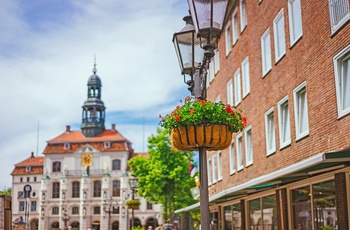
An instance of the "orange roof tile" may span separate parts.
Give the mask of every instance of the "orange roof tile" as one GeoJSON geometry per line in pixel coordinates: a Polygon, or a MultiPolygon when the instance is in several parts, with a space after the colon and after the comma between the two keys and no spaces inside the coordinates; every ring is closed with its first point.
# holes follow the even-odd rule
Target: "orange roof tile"
{"type": "Polygon", "coordinates": [[[43,166],[35,166],[30,168],[32,169],[28,172],[26,171],[26,167],[14,167],[16,168],[12,171],[11,175],[24,175],[39,174],[43,174],[43,166]]]}
{"type": "Polygon", "coordinates": [[[19,163],[15,164],[15,167],[34,166],[41,165],[43,165],[44,161],[44,157],[34,157],[32,154],[32,156],[19,163]]]}

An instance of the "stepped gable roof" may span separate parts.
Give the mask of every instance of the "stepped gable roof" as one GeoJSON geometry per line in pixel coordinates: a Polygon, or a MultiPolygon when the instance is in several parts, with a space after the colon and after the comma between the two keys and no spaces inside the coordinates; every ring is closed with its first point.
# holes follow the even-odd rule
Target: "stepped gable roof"
{"type": "Polygon", "coordinates": [[[16,164],[15,163],[15,168],[12,172],[11,175],[21,175],[38,174],[42,174],[43,172],[44,157],[35,157],[33,153],[34,152],[32,152],[30,157],[16,164]],[[27,171],[27,166],[31,166],[31,167],[30,171],[27,171]]]}
{"type": "Polygon", "coordinates": [[[100,134],[94,137],[85,137],[81,131],[67,131],[63,133],[55,138],[51,140],[47,141],[47,145],[43,152],[45,155],[55,153],[55,154],[60,153],[71,153],[75,151],[87,143],[103,152],[120,151],[131,151],[131,142],[118,132],[116,129],[112,128],[112,129],[105,130],[100,134]],[[110,146],[106,149],[103,142],[110,142],[110,146]],[[70,147],[67,149],[63,148],[65,143],[69,143],[70,147]]]}

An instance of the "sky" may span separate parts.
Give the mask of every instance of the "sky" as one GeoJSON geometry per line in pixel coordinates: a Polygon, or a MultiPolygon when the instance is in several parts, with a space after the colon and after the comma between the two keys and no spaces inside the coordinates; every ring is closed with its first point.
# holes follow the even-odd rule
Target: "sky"
{"type": "Polygon", "coordinates": [[[181,30],[185,24],[182,18],[188,14],[187,0],[144,0],[140,1],[116,0],[2,0],[0,4],[0,82],[0,96],[2,100],[0,126],[0,190],[11,187],[11,175],[14,165],[28,158],[33,151],[35,156],[41,156],[47,142],[63,133],[67,125],[71,125],[71,130],[80,130],[82,117],[82,106],[87,96],[87,82],[96,60],[97,75],[102,79],[102,99],[106,107],[106,128],[110,129],[112,124],[116,124],[116,129],[131,142],[135,152],[147,152],[147,138],[156,132],[159,120],[159,114],[166,115],[190,93],[180,72],[179,66],[172,40],[173,34],[181,30]]]}

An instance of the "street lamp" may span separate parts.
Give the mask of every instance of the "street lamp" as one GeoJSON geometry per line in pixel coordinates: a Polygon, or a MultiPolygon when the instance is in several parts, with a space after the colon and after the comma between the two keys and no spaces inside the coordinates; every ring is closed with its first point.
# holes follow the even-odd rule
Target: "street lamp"
{"type": "Polygon", "coordinates": [[[67,210],[64,208],[62,208],[63,213],[62,218],[62,219],[64,222],[64,229],[67,230],[68,228],[67,227],[67,223],[69,219],[69,217],[67,213],[67,210]]]}
{"type": "MultiPolygon", "coordinates": [[[[129,184],[132,191],[132,200],[134,200],[135,192],[137,188],[138,180],[138,179],[135,175],[131,175],[130,179],[129,180],[129,184]]],[[[134,209],[132,209],[132,215],[131,230],[134,226],[134,209]]]]}
{"type": "MultiPolygon", "coordinates": [[[[222,31],[229,0],[188,0],[188,3],[194,28],[196,32],[196,36],[199,40],[200,47],[204,50],[204,54],[202,62],[198,63],[196,54],[199,53],[193,52],[196,46],[198,48],[198,42],[192,37],[192,42],[191,47],[187,46],[187,53],[180,49],[182,40],[176,39],[184,31],[186,27],[179,32],[174,34],[173,40],[176,52],[179,59],[182,74],[186,74],[191,75],[191,79],[193,79],[193,84],[189,88],[191,92],[197,99],[206,100],[206,79],[210,61],[214,55],[214,51],[218,46],[218,40],[222,31]],[[193,66],[187,66],[181,65],[184,59],[188,58],[188,54],[190,54],[189,59],[193,66]],[[183,56],[187,54],[187,57],[183,56]]],[[[201,230],[209,230],[210,225],[209,216],[209,205],[208,182],[206,147],[199,147],[200,177],[200,204],[201,230]]],[[[193,31],[187,30],[187,35],[190,36],[194,36],[193,31]]]]}
{"type": "Polygon", "coordinates": [[[110,230],[111,226],[111,214],[113,211],[113,206],[116,210],[118,207],[118,202],[113,200],[111,196],[108,200],[104,200],[103,204],[103,208],[104,212],[106,212],[108,215],[108,230],[110,230]]]}

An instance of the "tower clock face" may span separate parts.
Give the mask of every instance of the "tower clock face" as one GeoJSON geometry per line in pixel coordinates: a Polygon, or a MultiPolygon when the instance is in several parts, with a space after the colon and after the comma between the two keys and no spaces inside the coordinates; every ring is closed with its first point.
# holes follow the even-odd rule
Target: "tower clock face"
{"type": "Polygon", "coordinates": [[[82,166],[91,166],[92,164],[92,154],[82,154],[82,166]]]}

